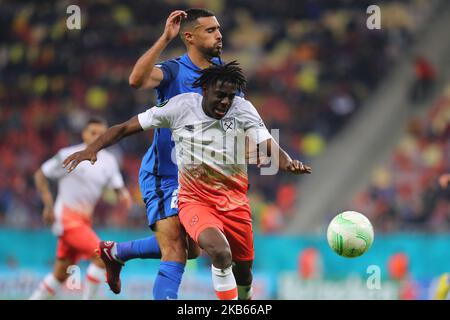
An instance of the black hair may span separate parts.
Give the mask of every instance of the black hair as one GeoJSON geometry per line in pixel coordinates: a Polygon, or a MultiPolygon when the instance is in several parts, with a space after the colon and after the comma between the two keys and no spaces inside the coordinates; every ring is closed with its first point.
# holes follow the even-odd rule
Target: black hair
{"type": "Polygon", "coordinates": [[[205,69],[198,71],[200,75],[194,82],[192,86],[195,88],[197,87],[202,88],[209,87],[216,84],[219,80],[223,83],[227,82],[236,85],[238,91],[242,92],[245,88],[246,84],[246,79],[244,75],[242,70],[236,60],[226,64],[218,65],[213,65],[205,69]]]}
{"type": "Polygon", "coordinates": [[[200,8],[191,8],[186,10],[185,11],[187,15],[187,17],[186,18],[181,20],[181,25],[189,24],[190,23],[202,17],[209,17],[214,16],[216,15],[212,12],[206,9],[200,8]]]}
{"type": "Polygon", "coordinates": [[[103,118],[99,116],[91,116],[86,123],[84,128],[86,128],[91,124],[102,124],[108,127],[108,122],[103,118]]]}

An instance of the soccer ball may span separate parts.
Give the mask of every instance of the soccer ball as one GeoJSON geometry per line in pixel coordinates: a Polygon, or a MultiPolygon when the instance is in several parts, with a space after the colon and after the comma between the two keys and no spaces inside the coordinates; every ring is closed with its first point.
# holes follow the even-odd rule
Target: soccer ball
{"type": "Polygon", "coordinates": [[[373,228],[369,220],[361,213],[353,211],[345,211],[345,212],[338,214],[329,224],[327,232],[327,239],[330,246],[338,255],[351,258],[360,256],[366,252],[371,246],[373,242],[374,236],[373,228]]]}

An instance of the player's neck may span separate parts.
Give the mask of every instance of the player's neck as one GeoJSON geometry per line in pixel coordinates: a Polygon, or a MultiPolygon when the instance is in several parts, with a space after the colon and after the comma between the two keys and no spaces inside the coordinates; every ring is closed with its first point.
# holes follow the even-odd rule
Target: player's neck
{"type": "Polygon", "coordinates": [[[209,68],[207,67],[211,66],[211,61],[212,57],[208,57],[196,50],[188,50],[188,55],[193,64],[202,69],[209,68]]]}

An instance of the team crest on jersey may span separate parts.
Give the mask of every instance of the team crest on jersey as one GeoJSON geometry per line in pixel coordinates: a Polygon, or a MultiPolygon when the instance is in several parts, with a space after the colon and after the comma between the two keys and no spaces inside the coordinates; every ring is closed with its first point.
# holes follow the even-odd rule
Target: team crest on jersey
{"type": "Polygon", "coordinates": [[[230,131],[234,131],[236,128],[236,123],[235,118],[226,118],[221,120],[221,125],[224,131],[226,132],[230,131]]]}
{"type": "Polygon", "coordinates": [[[196,215],[192,217],[190,223],[191,226],[194,226],[199,220],[198,216],[196,215]]]}

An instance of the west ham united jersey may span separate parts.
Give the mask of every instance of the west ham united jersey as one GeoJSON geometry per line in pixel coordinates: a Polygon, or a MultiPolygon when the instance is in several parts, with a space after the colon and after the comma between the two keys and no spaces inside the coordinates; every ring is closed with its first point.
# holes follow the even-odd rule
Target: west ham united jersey
{"type": "MultiPolygon", "coordinates": [[[[157,93],[157,103],[159,104],[181,93],[195,92],[201,94],[201,88],[193,88],[192,84],[199,76],[198,72],[200,68],[193,64],[188,55],[186,54],[178,58],[166,61],[155,66],[161,68],[164,76],[162,81],[156,89],[157,93]]],[[[170,130],[166,128],[158,128],[154,133],[153,143],[145,155],[142,161],[139,176],[141,182],[141,186],[146,186],[145,181],[145,177],[149,174],[172,177],[176,178],[177,173],[177,167],[172,155],[172,151],[174,147],[174,143],[172,140],[170,130]]],[[[211,61],[217,64],[221,64],[220,59],[215,58],[211,61]]]]}
{"type": "Polygon", "coordinates": [[[197,202],[210,204],[220,211],[232,210],[248,203],[247,195],[248,181],[246,159],[246,144],[251,147],[271,138],[271,136],[253,105],[248,101],[240,97],[235,97],[233,103],[224,118],[219,120],[210,117],[204,113],[201,105],[203,97],[197,93],[185,93],[174,97],[165,104],[158,107],[154,107],[138,115],[139,122],[144,130],[152,128],[170,128],[176,147],[176,161],[178,165],[178,177],[180,188],[179,198],[180,202],[197,202]]]}
{"type": "Polygon", "coordinates": [[[97,162],[93,165],[87,161],[80,163],[74,171],[69,173],[62,166],[63,160],[75,152],[85,149],[85,143],[61,149],[55,156],[45,162],[41,167],[42,171],[47,178],[58,180],[58,192],[55,203],[55,216],[56,220],[53,229],[56,233],[60,233],[62,226],[65,230],[69,225],[75,224],[80,215],[89,220],[96,204],[102,193],[105,188],[119,189],[124,187],[124,182],[120,172],[118,163],[112,154],[106,150],[99,151],[97,155],[97,162]],[[64,217],[64,210],[69,208],[74,215],[64,217]],[[75,221],[68,221],[73,218],[75,221]]]}

